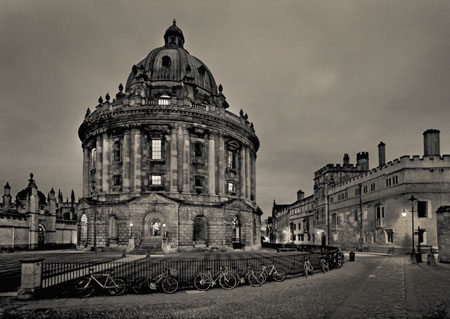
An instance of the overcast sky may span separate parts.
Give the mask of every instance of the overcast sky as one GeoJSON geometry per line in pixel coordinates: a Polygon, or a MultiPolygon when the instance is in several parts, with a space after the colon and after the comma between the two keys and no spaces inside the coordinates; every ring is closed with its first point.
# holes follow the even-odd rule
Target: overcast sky
{"type": "Polygon", "coordinates": [[[349,153],[352,164],[358,151],[370,152],[370,168],[377,166],[377,143],[386,142],[387,161],[408,154],[423,154],[423,131],[430,128],[441,129],[441,154],[450,154],[450,1],[316,1],[64,1],[0,0],[0,187],[9,181],[14,195],[26,186],[29,173],[33,172],[39,188],[47,195],[51,187],[62,190],[66,198],[73,188],[78,199],[82,191],[82,151],[77,132],[87,108],[96,105],[99,95],[116,94],[119,83],[125,83],[132,66],[141,60],[153,49],[163,45],[163,33],[175,17],[185,36],[185,48],[209,67],[218,83],[222,84],[232,112],[237,113],[242,108],[253,122],[261,144],[257,160],[257,202],[268,216],[274,199],[279,203],[294,202],[297,189],[303,189],[308,196],[312,191],[314,171],[329,163],[342,163],[343,153],[349,153]]]}

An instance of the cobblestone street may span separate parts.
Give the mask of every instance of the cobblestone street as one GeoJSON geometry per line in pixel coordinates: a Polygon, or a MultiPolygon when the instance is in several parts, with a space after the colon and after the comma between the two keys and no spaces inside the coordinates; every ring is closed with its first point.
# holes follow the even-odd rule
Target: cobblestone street
{"type": "Polygon", "coordinates": [[[181,291],[173,295],[160,294],[136,295],[129,294],[121,297],[103,296],[85,299],[75,298],[21,302],[6,298],[0,298],[4,318],[142,318],[146,317],[163,318],[448,318],[450,299],[448,292],[450,284],[450,265],[440,264],[433,268],[425,264],[410,264],[407,257],[389,257],[357,254],[356,262],[347,262],[344,267],[325,274],[319,273],[307,278],[297,277],[278,283],[272,282],[258,288],[248,287],[240,287],[230,291],[215,289],[207,292],[181,291]]]}

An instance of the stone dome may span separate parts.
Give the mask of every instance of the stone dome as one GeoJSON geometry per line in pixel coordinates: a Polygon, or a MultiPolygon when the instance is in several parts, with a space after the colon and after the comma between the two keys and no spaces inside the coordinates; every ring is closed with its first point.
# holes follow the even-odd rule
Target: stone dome
{"type": "MultiPolygon", "coordinates": [[[[151,85],[159,88],[166,87],[170,89],[183,83],[188,83],[206,91],[210,95],[215,96],[218,94],[215,80],[209,68],[199,59],[191,55],[184,48],[184,37],[180,28],[176,24],[175,19],[173,23],[167,30],[164,35],[165,45],[155,49],[150,52],[147,57],[134,66],[132,71],[129,76],[126,85],[127,92],[140,76],[151,82],[151,85]]],[[[166,93],[170,94],[170,90],[166,93]]]]}

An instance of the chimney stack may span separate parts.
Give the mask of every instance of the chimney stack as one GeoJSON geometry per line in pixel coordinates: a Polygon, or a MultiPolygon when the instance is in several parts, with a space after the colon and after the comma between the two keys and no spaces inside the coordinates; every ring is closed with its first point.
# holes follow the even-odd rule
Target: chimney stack
{"type": "Polygon", "coordinates": [[[298,190],[297,193],[297,200],[299,201],[304,199],[304,191],[300,190],[298,190]]]}
{"type": "Polygon", "coordinates": [[[381,141],[378,146],[378,150],[379,164],[380,167],[386,164],[385,151],[385,143],[384,143],[381,141]]]}
{"type": "Polygon", "coordinates": [[[439,138],[440,131],[435,129],[428,129],[423,133],[424,139],[424,156],[439,156],[440,154],[440,136],[439,138]]]}
{"type": "Polygon", "coordinates": [[[350,164],[349,155],[346,153],[345,152],[343,159],[343,164],[344,166],[348,166],[350,164]]]}
{"type": "Polygon", "coordinates": [[[362,171],[368,171],[369,169],[369,153],[367,152],[359,152],[361,153],[357,153],[356,159],[357,163],[357,168],[362,171]]]}

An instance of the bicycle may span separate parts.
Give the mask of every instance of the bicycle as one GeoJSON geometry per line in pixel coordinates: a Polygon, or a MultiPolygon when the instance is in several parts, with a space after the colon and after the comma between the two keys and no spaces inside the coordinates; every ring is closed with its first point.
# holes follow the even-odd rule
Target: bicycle
{"type": "Polygon", "coordinates": [[[306,278],[307,278],[310,273],[312,275],[314,272],[314,268],[310,262],[309,257],[310,256],[305,256],[304,261],[304,274],[306,278]]]}
{"type": "Polygon", "coordinates": [[[344,262],[344,257],[342,252],[340,251],[336,251],[338,252],[333,253],[332,260],[332,264],[333,268],[341,268],[343,266],[344,262]]]}
{"type": "Polygon", "coordinates": [[[237,280],[235,276],[230,273],[225,266],[220,267],[220,271],[215,274],[214,275],[210,272],[211,268],[205,268],[206,272],[201,272],[195,277],[194,281],[194,285],[196,289],[201,291],[205,291],[213,287],[218,283],[223,289],[233,289],[236,285],[237,280]]]}
{"type": "Polygon", "coordinates": [[[264,278],[262,272],[253,270],[250,264],[249,265],[248,263],[246,272],[243,275],[237,267],[233,267],[234,273],[235,278],[236,276],[236,282],[235,287],[241,284],[249,283],[250,285],[254,287],[258,287],[262,285],[263,283],[264,278]]]}
{"type": "Polygon", "coordinates": [[[324,271],[324,273],[329,271],[329,264],[327,260],[326,259],[326,255],[321,255],[320,258],[320,266],[322,270],[323,273],[324,271]]]}
{"type": "Polygon", "coordinates": [[[146,277],[138,277],[133,281],[132,285],[132,289],[135,293],[139,293],[143,291],[146,286],[151,290],[157,290],[159,286],[165,294],[173,294],[178,290],[179,284],[176,278],[177,274],[176,269],[166,268],[166,270],[160,274],[154,277],[152,271],[148,272],[146,277]]]}
{"type": "Polygon", "coordinates": [[[76,293],[81,297],[87,297],[91,296],[94,291],[96,286],[107,290],[110,295],[122,295],[125,291],[127,286],[125,281],[120,278],[114,278],[110,275],[114,272],[113,271],[101,273],[94,273],[94,267],[89,269],[90,272],[88,277],[83,278],[76,283],[75,286],[76,293]]]}
{"type": "Polygon", "coordinates": [[[286,273],[283,269],[277,269],[274,263],[268,266],[261,264],[261,272],[264,278],[263,283],[264,283],[270,278],[274,280],[275,281],[280,282],[285,280],[287,274],[286,273]]]}

